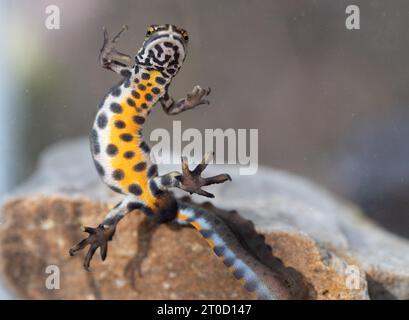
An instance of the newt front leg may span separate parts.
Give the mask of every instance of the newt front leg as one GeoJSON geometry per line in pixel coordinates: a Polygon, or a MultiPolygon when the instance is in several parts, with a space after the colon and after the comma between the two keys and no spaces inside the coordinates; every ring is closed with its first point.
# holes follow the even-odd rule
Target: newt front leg
{"type": "Polygon", "coordinates": [[[196,85],[191,92],[187,94],[186,98],[183,98],[175,102],[173,98],[166,92],[164,96],[159,100],[161,104],[163,109],[167,114],[174,115],[194,108],[197,106],[205,104],[209,106],[209,101],[204,98],[209,95],[211,91],[211,88],[204,89],[197,85],[196,85]]]}
{"type": "Polygon", "coordinates": [[[113,71],[119,74],[127,73],[130,72],[130,68],[127,66],[132,63],[132,59],[130,56],[120,52],[116,50],[115,46],[117,42],[123,33],[128,28],[125,24],[120,31],[114,36],[112,40],[109,39],[108,33],[105,27],[103,28],[104,34],[103,46],[100,51],[99,57],[99,61],[102,67],[113,71]]]}

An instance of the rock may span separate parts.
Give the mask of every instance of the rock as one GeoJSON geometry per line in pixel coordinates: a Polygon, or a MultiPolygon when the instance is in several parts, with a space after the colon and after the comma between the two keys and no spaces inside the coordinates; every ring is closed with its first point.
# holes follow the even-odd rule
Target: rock
{"type": "Polygon", "coordinates": [[[32,299],[46,298],[69,299],[201,299],[212,297],[219,299],[251,297],[235,280],[217,258],[213,257],[206,244],[196,232],[187,228],[176,230],[164,225],[157,228],[149,223],[142,215],[130,214],[118,227],[115,240],[110,243],[108,258],[103,264],[99,258],[92,260],[92,272],[86,272],[82,266],[83,255],[73,258],[68,255],[68,248],[84,236],[79,229],[82,224],[91,225],[103,218],[108,206],[84,199],[65,198],[60,196],[49,196],[18,199],[10,202],[5,206],[6,230],[2,237],[2,270],[9,287],[21,297],[32,299]],[[44,271],[49,264],[59,266],[61,277],[60,290],[48,290],[44,284],[48,275],[44,271]],[[23,225],[23,220],[29,223],[23,225]]]}
{"type": "MultiPolygon", "coordinates": [[[[103,263],[95,258],[92,263],[92,273],[83,271],[81,257],[68,257],[68,248],[84,236],[79,229],[80,225],[96,225],[106,213],[120,198],[103,185],[97,176],[90,157],[87,139],[56,144],[42,155],[38,171],[9,197],[3,208],[5,222],[0,228],[0,273],[8,289],[21,298],[104,299],[252,299],[212,252],[204,240],[192,229],[174,227],[170,225],[154,225],[140,214],[132,213],[120,223],[114,240],[110,244],[108,259],[103,263]],[[59,266],[61,277],[60,290],[46,290],[45,282],[48,276],[44,271],[49,264],[59,266]]],[[[302,297],[312,299],[409,299],[409,243],[379,228],[362,215],[357,208],[340,200],[305,179],[283,172],[260,167],[255,176],[238,176],[234,167],[209,166],[208,174],[227,172],[233,175],[233,183],[208,188],[217,195],[212,204],[227,210],[237,209],[242,216],[253,221],[258,232],[263,234],[268,245],[272,246],[272,254],[300,274],[308,286],[308,293],[302,297]]],[[[178,168],[168,166],[160,172],[178,168]]],[[[204,200],[199,197],[193,196],[198,203],[204,200]]]]}

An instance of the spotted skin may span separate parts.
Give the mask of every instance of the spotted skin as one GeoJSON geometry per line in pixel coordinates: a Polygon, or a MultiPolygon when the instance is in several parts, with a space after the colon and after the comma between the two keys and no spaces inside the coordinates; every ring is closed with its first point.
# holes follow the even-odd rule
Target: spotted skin
{"type": "Polygon", "coordinates": [[[101,177],[105,183],[120,190],[124,194],[138,196],[138,201],[142,201],[147,206],[152,208],[158,199],[150,190],[148,173],[153,164],[150,159],[147,147],[142,135],[142,129],[150,111],[161,96],[165,90],[165,84],[158,84],[155,79],[162,76],[161,72],[154,70],[148,70],[144,68],[133,68],[132,72],[129,77],[131,85],[127,88],[125,85],[126,79],[108,95],[97,114],[93,129],[98,135],[100,149],[105,151],[98,154],[93,154],[95,160],[104,166],[105,175],[101,177]],[[113,95],[112,92],[116,92],[120,89],[120,94],[113,95]]]}
{"type": "Polygon", "coordinates": [[[172,172],[159,177],[157,166],[150,160],[150,148],[143,138],[142,130],[152,109],[157,103],[161,104],[164,111],[169,114],[177,114],[208,102],[205,98],[211,90],[196,86],[187,97],[176,101],[169,94],[168,87],[185,59],[188,36],[186,31],[171,25],[158,26],[154,25],[149,28],[142,48],[136,53],[134,66],[128,68],[129,56],[116,51],[115,44],[125,27],[110,41],[107,33],[104,29],[104,42],[99,61],[103,67],[119,74],[123,77],[121,83],[111,89],[99,105],[90,136],[91,152],[96,169],[105,184],[115,192],[125,195],[124,199],[113,208],[97,228],[86,227],[84,230],[89,233],[89,237],[81,241],[70,249],[71,256],[88,245],[91,245],[84,261],[84,267],[88,270],[95,251],[100,248],[102,260],[106,259],[107,245],[114,235],[117,223],[128,213],[134,210],[138,210],[159,222],[177,221],[181,224],[189,223],[200,232],[218,256],[223,257],[225,263],[237,278],[254,291],[260,291],[260,298],[272,297],[265,293],[262,285],[254,282],[256,278],[251,269],[242,267],[242,260],[238,259],[223,236],[218,234],[213,224],[204,218],[204,214],[197,215],[195,210],[184,205],[180,209],[178,202],[168,189],[176,187],[191,193],[196,193],[210,197],[214,196],[200,187],[231,180],[230,176],[224,174],[203,179],[200,175],[209,162],[208,155],[192,172],[188,168],[186,160],[182,162],[183,173],[172,172]]]}
{"type": "MultiPolygon", "coordinates": [[[[158,175],[157,167],[151,162],[149,145],[143,139],[142,130],[153,107],[159,102],[167,114],[176,114],[193,108],[199,105],[209,103],[204,98],[210,91],[196,86],[190,95],[175,102],[168,92],[169,85],[185,60],[187,43],[187,32],[172,25],[151,26],[143,45],[135,57],[135,63],[131,68],[119,60],[129,61],[130,57],[117,51],[114,45],[125,28],[110,41],[104,29],[104,43],[100,56],[100,61],[103,67],[120,74],[123,78],[120,84],[112,88],[99,105],[90,137],[92,155],[97,171],[103,180],[113,191],[126,195],[123,205],[110,212],[102,224],[108,226],[118,221],[128,212],[127,203],[138,203],[146,214],[156,216],[159,221],[172,220],[175,216],[177,207],[173,198],[168,189],[172,187],[183,187],[175,177],[174,173],[169,174],[173,179],[171,185],[162,185],[155,179],[158,175]]],[[[192,193],[196,190],[187,190],[192,193]]]]}

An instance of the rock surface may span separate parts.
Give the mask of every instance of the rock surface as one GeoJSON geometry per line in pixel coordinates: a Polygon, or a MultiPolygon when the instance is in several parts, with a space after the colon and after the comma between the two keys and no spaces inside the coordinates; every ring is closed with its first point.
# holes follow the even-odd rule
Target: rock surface
{"type": "MultiPolygon", "coordinates": [[[[0,227],[0,267],[1,278],[11,292],[20,298],[123,299],[252,299],[251,294],[247,293],[212,252],[204,240],[194,230],[166,225],[156,226],[134,211],[120,223],[114,240],[110,244],[108,259],[103,263],[94,258],[91,273],[83,271],[81,257],[68,257],[68,248],[84,236],[78,228],[82,225],[96,225],[120,197],[113,194],[98,178],[92,164],[86,139],[56,144],[43,154],[37,172],[7,200],[3,208],[3,223],[0,227]],[[48,276],[44,271],[49,264],[59,266],[61,278],[59,291],[46,289],[45,283],[48,276]]],[[[266,242],[272,247],[272,254],[281,259],[285,266],[292,267],[301,274],[311,287],[307,298],[314,299],[409,299],[409,242],[380,229],[362,215],[357,208],[336,198],[311,182],[284,172],[263,168],[254,176],[238,176],[234,167],[209,166],[208,174],[227,172],[232,174],[233,182],[228,185],[209,187],[216,195],[213,204],[223,209],[237,209],[242,216],[253,221],[258,231],[265,235],[266,242]]],[[[161,173],[178,167],[160,167],[161,173]]],[[[204,200],[195,196],[197,202],[204,200]]]]}

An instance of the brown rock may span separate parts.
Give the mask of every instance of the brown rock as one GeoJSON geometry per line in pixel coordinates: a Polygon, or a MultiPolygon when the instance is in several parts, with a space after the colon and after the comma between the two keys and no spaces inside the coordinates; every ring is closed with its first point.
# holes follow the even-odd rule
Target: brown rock
{"type": "Polygon", "coordinates": [[[367,299],[367,283],[364,275],[359,279],[360,285],[359,289],[353,290],[347,287],[347,275],[346,268],[351,264],[357,264],[351,260],[345,257],[341,259],[332,252],[319,246],[314,240],[305,235],[295,232],[273,232],[266,235],[266,240],[273,248],[274,255],[284,261],[286,266],[292,267],[302,273],[307,282],[311,283],[316,293],[316,298],[320,300],[330,299],[343,300],[367,299]]]}
{"type": "MultiPolygon", "coordinates": [[[[119,225],[114,240],[110,243],[108,259],[103,264],[97,256],[91,263],[92,272],[86,273],[82,267],[83,252],[73,258],[68,255],[68,249],[85,235],[80,230],[81,225],[96,226],[107,213],[108,207],[116,204],[118,200],[99,180],[92,165],[86,139],[55,145],[42,156],[38,170],[24,185],[18,188],[3,209],[5,224],[0,226],[0,274],[9,289],[21,298],[126,299],[248,299],[252,298],[233,277],[195,230],[167,225],[155,226],[135,212],[123,219],[119,225]],[[45,286],[46,275],[45,270],[48,265],[57,265],[61,272],[61,290],[48,290],[45,286]]],[[[215,186],[212,190],[216,195],[213,203],[226,210],[237,209],[242,216],[254,222],[256,230],[265,235],[265,241],[272,249],[258,248],[259,241],[254,241],[253,252],[274,271],[286,277],[291,269],[298,276],[295,288],[301,288],[292,297],[315,299],[389,299],[409,297],[408,242],[384,231],[373,224],[354,207],[337,199],[311,182],[284,172],[263,168],[254,176],[236,176],[235,172],[209,166],[207,174],[211,175],[226,171],[233,176],[233,182],[225,186],[215,186]],[[358,270],[358,289],[350,288],[350,266],[358,270]]],[[[173,167],[160,170],[166,171],[178,169],[173,167]]],[[[247,238],[245,229],[240,235],[247,238]]],[[[241,233],[240,228],[235,230],[236,234],[241,233]]],[[[204,199],[196,198],[200,203],[204,199]]]]}
{"type": "MultiPolygon", "coordinates": [[[[2,226],[0,235],[1,261],[1,270],[9,288],[21,297],[35,299],[253,299],[252,295],[245,291],[209,248],[207,244],[194,229],[180,228],[169,225],[156,225],[137,212],[131,213],[120,222],[114,241],[110,242],[109,257],[104,263],[97,258],[93,260],[92,272],[86,272],[82,266],[84,252],[73,258],[68,255],[69,247],[84,236],[80,229],[81,225],[92,225],[101,220],[109,207],[86,199],[56,196],[19,198],[8,202],[4,209],[6,224],[2,226]],[[60,290],[48,290],[44,282],[49,275],[45,272],[48,265],[56,265],[60,270],[60,290]]],[[[328,299],[346,299],[363,298],[361,291],[353,292],[345,288],[343,275],[334,268],[325,264],[316,244],[312,240],[294,233],[275,232],[266,234],[266,240],[274,249],[275,255],[283,260],[286,265],[292,267],[303,275],[311,287],[309,298],[328,299]]]]}
{"type": "Polygon", "coordinates": [[[1,227],[1,270],[8,287],[20,297],[35,299],[208,299],[253,299],[211,251],[206,243],[194,229],[172,227],[168,225],[153,225],[143,216],[135,212],[124,218],[119,225],[115,238],[110,244],[108,259],[104,262],[94,258],[91,272],[86,272],[82,266],[83,254],[73,258],[68,255],[70,246],[85,236],[80,229],[80,225],[93,225],[104,216],[108,208],[86,199],[56,197],[36,197],[16,199],[7,203],[4,209],[6,224],[1,227]],[[59,291],[46,289],[45,282],[48,276],[45,272],[47,265],[59,266],[61,278],[59,291]]]}

